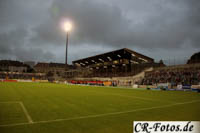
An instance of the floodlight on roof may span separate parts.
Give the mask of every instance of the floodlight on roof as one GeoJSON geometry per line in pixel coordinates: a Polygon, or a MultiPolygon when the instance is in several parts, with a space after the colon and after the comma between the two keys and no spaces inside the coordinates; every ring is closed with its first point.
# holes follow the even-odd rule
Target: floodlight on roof
{"type": "Polygon", "coordinates": [[[111,57],[108,56],[107,58],[111,61],[112,61],[111,57]]]}
{"type": "Polygon", "coordinates": [[[99,59],[99,60],[103,62],[105,61],[100,58],[99,59]]]}
{"type": "Polygon", "coordinates": [[[138,62],[131,60],[129,61],[135,64],[140,64],[138,62]]]}
{"type": "Polygon", "coordinates": [[[121,57],[119,54],[116,56],[121,57]]]}
{"type": "Polygon", "coordinates": [[[135,54],[130,54],[133,56],[135,56],[135,54]]]}
{"type": "Polygon", "coordinates": [[[139,59],[144,61],[145,62],[149,62],[147,60],[139,57],[139,59]]]}
{"type": "Polygon", "coordinates": [[[86,65],[85,64],[81,62],[80,64],[82,65],[86,65]]]}

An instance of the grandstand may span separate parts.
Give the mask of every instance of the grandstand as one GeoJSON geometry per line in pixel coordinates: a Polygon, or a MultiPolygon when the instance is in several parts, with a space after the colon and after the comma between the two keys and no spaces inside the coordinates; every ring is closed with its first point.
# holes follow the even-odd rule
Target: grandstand
{"type": "Polygon", "coordinates": [[[176,88],[180,85],[186,86],[190,86],[194,88],[199,88],[200,82],[200,63],[197,62],[197,55],[199,54],[194,54],[190,59],[188,64],[180,65],[169,66],[165,66],[161,59],[160,63],[155,63],[153,59],[145,56],[141,56],[141,54],[136,55],[134,51],[126,49],[121,49],[115,51],[86,58],[75,61],[72,63],[80,69],[75,70],[82,70],[78,73],[85,72],[84,74],[80,76],[77,75],[71,78],[75,80],[70,80],[71,83],[85,84],[87,80],[88,82],[93,81],[104,81],[102,82],[110,81],[112,86],[114,84],[118,86],[125,86],[130,87],[137,86],[140,88],[144,88],[148,85],[151,85],[151,88],[155,88],[160,85],[165,85],[171,88],[176,88]],[[144,57],[142,61],[141,57],[144,57]]]}
{"type": "Polygon", "coordinates": [[[74,61],[73,60],[73,64],[77,69],[81,69],[82,73],[78,72],[73,76],[80,77],[116,77],[133,76],[147,68],[154,66],[154,67],[163,66],[163,64],[157,63],[154,62],[154,59],[129,49],[125,48],[105,53],[81,59],[74,61]],[[76,74],[78,73],[79,75],[76,74]]]}
{"type": "Polygon", "coordinates": [[[162,83],[169,83],[176,86],[176,85],[180,84],[195,85],[199,85],[200,83],[200,63],[196,63],[198,64],[192,64],[182,65],[172,66],[156,68],[152,71],[148,72],[145,73],[145,77],[144,78],[141,82],[141,84],[146,85],[150,85],[162,83]]]}
{"type": "Polygon", "coordinates": [[[146,72],[144,77],[140,82],[141,85],[152,85],[157,86],[160,84],[168,84],[170,88],[178,88],[176,87],[180,85],[187,86],[196,86],[193,88],[200,88],[200,52],[193,54],[187,62],[187,64],[181,65],[168,66],[155,68],[152,71],[146,72]]]}

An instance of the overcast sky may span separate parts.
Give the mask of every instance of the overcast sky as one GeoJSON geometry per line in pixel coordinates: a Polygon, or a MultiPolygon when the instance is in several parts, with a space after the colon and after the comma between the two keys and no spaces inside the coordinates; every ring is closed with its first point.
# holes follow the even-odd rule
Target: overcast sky
{"type": "Polygon", "coordinates": [[[64,63],[65,59],[65,47],[66,35],[61,26],[61,22],[66,19],[67,19],[73,22],[73,29],[70,34],[69,43],[69,63],[74,60],[122,48],[128,48],[151,57],[157,60],[164,59],[187,59],[194,53],[200,51],[200,0],[0,0],[0,59],[11,59],[25,61],[39,61],[64,63]]]}

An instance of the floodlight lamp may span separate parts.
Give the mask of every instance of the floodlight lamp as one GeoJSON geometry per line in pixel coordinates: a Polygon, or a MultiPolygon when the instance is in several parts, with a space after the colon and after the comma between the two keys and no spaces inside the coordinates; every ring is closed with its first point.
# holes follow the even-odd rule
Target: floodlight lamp
{"type": "Polygon", "coordinates": [[[63,27],[66,32],[70,32],[72,28],[72,24],[69,22],[65,22],[63,25],[63,27]]]}

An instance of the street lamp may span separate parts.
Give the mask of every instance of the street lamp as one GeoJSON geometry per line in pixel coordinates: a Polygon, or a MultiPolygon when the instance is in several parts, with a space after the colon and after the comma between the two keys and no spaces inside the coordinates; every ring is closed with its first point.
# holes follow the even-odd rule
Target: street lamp
{"type": "Polygon", "coordinates": [[[72,24],[71,23],[67,21],[68,22],[64,22],[63,27],[64,31],[67,33],[66,36],[66,52],[65,63],[67,67],[67,62],[68,48],[69,35],[69,31],[70,32],[72,28],[72,24]]]}

